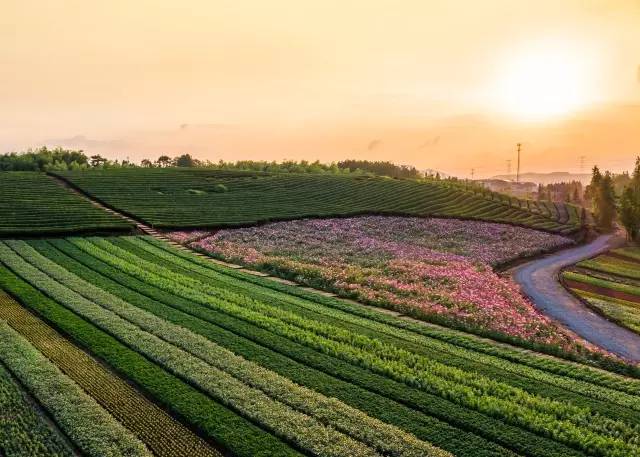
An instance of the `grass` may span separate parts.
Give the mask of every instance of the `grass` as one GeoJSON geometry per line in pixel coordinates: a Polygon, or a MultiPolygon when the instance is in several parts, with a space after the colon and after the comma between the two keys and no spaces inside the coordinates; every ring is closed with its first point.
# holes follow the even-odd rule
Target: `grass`
{"type": "Polygon", "coordinates": [[[84,239],[15,241],[0,243],[0,285],[76,343],[81,344],[177,416],[236,455],[372,455],[448,455],[478,456],[639,455],[637,422],[640,417],[640,381],[441,328],[414,324],[376,311],[297,289],[267,280],[224,268],[145,237],[93,238],[84,239]],[[317,441],[323,432],[315,423],[329,425],[338,439],[317,441]],[[298,429],[289,418],[304,420],[309,426],[298,429]],[[406,437],[393,442],[393,435],[406,437]]]}
{"type": "Polygon", "coordinates": [[[580,227],[580,222],[562,216],[555,206],[553,213],[542,204],[477,190],[467,190],[460,184],[431,181],[423,182],[376,177],[303,174],[290,174],[192,169],[137,169],[56,173],[61,177],[91,196],[112,207],[158,228],[187,228],[245,226],[276,220],[285,220],[312,217],[345,216],[361,214],[384,214],[449,217],[510,223],[565,234],[576,232],[580,227]]]}
{"type": "Polygon", "coordinates": [[[43,173],[29,172],[0,172],[0,237],[34,235],[46,235],[112,231],[129,232],[132,228],[131,224],[94,206],[90,203],[62,186],[49,176],[43,173]]]}

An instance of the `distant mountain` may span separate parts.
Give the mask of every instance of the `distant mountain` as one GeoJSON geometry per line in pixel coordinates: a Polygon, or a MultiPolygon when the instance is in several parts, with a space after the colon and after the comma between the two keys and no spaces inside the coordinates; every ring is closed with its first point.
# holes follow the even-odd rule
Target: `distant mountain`
{"type": "MultiPolygon", "coordinates": [[[[552,172],[550,173],[524,173],[520,174],[520,182],[533,182],[537,184],[550,184],[564,182],[579,181],[586,185],[591,181],[591,174],[587,173],[578,174],[580,173],[558,172],[552,172]]],[[[516,181],[516,174],[511,174],[509,175],[497,175],[492,178],[497,179],[511,181],[516,181]]]]}

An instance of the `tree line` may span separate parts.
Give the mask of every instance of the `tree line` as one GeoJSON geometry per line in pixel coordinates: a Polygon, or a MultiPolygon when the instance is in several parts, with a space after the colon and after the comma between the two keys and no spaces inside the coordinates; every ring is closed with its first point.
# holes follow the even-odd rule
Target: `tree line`
{"type": "MultiPolygon", "coordinates": [[[[311,162],[304,160],[298,161],[286,160],[281,162],[269,161],[258,161],[246,160],[233,162],[200,160],[189,154],[184,154],[174,157],[164,154],[153,160],[144,158],[139,164],[126,160],[111,160],[97,154],[88,156],[81,150],[69,150],[61,148],[52,148],[42,147],[37,149],[23,152],[13,152],[0,155],[0,171],[57,171],[141,167],[148,168],[191,167],[252,171],[299,173],[360,174],[367,174],[397,178],[419,179],[426,176],[414,167],[403,165],[397,165],[391,162],[359,160],[347,160],[325,164],[318,161],[311,162]]],[[[426,178],[440,179],[439,174],[426,178]]]]}
{"type": "Polygon", "coordinates": [[[585,201],[590,202],[596,225],[603,230],[611,230],[617,220],[623,225],[630,240],[637,241],[640,236],[640,157],[638,157],[632,174],[624,173],[615,175],[608,171],[602,173],[596,165],[593,169],[591,181],[585,191],[585,201]]]}

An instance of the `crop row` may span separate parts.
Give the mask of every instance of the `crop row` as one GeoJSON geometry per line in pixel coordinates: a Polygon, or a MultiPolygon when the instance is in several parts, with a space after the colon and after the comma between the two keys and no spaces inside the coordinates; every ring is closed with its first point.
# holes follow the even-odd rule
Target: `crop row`
{"type": "Polygon", "coordinates": [[[150,237],[126,238],[133,240],[138,244],[149,245],[158,248],[171,263],[177,263],[181,259],[188,270],[193,271],[195,267],[201,272],[208,272],[209,279],[216,278],[227,281],[234,280],[234,285],[240,285],[246,289],[251,288],[251,293],[256,294],[256,286],[261,292],[273,291],[280,300],[296,297],[307,303],[316,303],[323,307],[341,311],[346,314],[360,317],[368,321],[373,321],[429,338],[445,342],[453,346],[468,349],[474,352],[495,356],[515,363],[520,366],[524,365],[551,373],[622,391],[634,395],[640,395],[640,382],[629,378],[584,365],[567,362],[556,358],[541,357],[530,352],[513,346],[492,343],[469,334],[454,330],[396,318],[368,307],[321,295],[268,279],[260,277],[210,262],[188,253],[172,248],[167,244],[150,237]]]}
{"type": "MultiPolygon", "coordinates": [[[[413,434],[423,440],[432,442],[460,456],[486,456],[509,455],[508,451],[473,434],[451,426],[389,398],[398,397],[398,388],[385,378],[368,375],[362,370],[320,354],[223,314],[213,315],[213,311],[139,281],[85,253],[66,240],[30,241],[38,251],[101,288],[161,318],[186,328],[232,351],[301,385],[335,398],[387,423],[395,425],[413,434]]],[[[425,408],[441,417],[451,417],[447,411],[453,406],[433,397],[430,401],[424,403],[425,408]]],[[[509,435],[498,421],[491,422],[486,431],[500,439],[509,435]]]]}
{"type": "Polygon", "coordinates": [[[344,332],[332,326],[301,319],[293,314],[225,290],[216,289],[186,276],[164,271],[153,264],[137,259],[135,266],[127,252],[105,241],[96,240],[92,249],[86,241],[78,240],[77,244],[95,255],[152,284],[210,307],[241,318],[275,333],[336,357],[450,400],[504,420],[590,451],[598,448],[600,452],[635,451],[631,442],[634,432],[623,422],[593,416],[588,410],[529,394],[501,383],[443,365],[400,349],[386,346],[378,341],[344,332]]]}
{"type": "Polygon", "coordinates": [[[0,342],[2,346],[0,358],[7,367],[46,409],[69,438],[87,455],[98,457],[108,455],[146,456],[152,455],[142,443],[90,397],[76,384],[66,376],[23,338],[4,322],[0,322],[0,342]]]}
{"type": "MultiPolygon", "coordinates": [[[[279,402],[275,402],[258,389],[251,388],[225,372],[206,364],[217,360],[220,355],[215,345],[207,344],[206,340],[200,341],[189,332],[167,323],[114,298],[107,293],[96,288],[91,291],[91,285],[70,274],[61,268],[57,268],[44,258],[35,258],[36,263],[48,274],[77,290],[84,290],[93,297],[93,301],[110,308],[163,338],[174,342],[176,346],[160,340],[114,316],[108,311],[96,308],[92,310],[90,302],[75,297],[67,292],[66,296],[51,283],[45,285],[47,292],[66,305],[102,326],[127,344],[167,367],[203,390],[280,435],[317,455],[377,455],[372,450],[341,434],[323,426],[311,417],[297,412],[279,402]],[[182,346],[196,352],[199,359],[175,347],[182,346]],[[200,348],[203,344],[209,351],[202,352],[200,348]]],[[[359,430],[353,422],[348,429],[364,438],[371,434],[375,442],[385,452],[391,452],[395,455],[434,455],[442,452],[414,439],[412,452],[411,438],[402,444],[397,440],[391,445],[396,447],[389,449],[385,443],[394,434],[392,430],[376,438],[376,427],[359,430]]],[[[340,415],[332,411],[322,419],[336,418],[340,415]]],[[[281,392],[286,391],[286,386],[281,386],[281,392]]],[[[304,401],[298,405],[305,405],[304,401]]]]}
{"type": "Polygon", "coordinates": [[[619,292],[632,296],[637,296],[640,300],[640,286],[632,285],[601,278],[573,271],[566,271],[562,273],[563,279],[578,282],[608,290],[619,292]]]}
{"type": "Polygon", "coordinates": [[[101,365],[12,300],[0,300],[0,319],[4,320],[83,389],[126,427],[134,433],[156,456],[219,456],[220,454],[209,447],[203,441],[133,389],[129,384],[111,373],[101,365]]]}
{"type": "Polygon", "coordinates": [[[337,401],[328,398],[293,383],[287,379],[248,361],[206,339],[133,306],[97,287],[72,275],[68,272],[23,244],[13,248],[24,258],[32,258],[44,271],[79,293],[104,307],[112,310],[125,319],[205,361],[241,381],[264,392],[271,397],[326,424],[355,438],[363,441],[387,455],[443,455],[439,451],[394,427],[391,427],[337,401]]]}
{"type": "Polygon", "coordinates": [[[0,224],[0,236],[24,234],[38,234],[71,233],[102,230],[130,231],[131,224],[92,205],[88,202],[58,184],[50,177],[42,173],[24,172],[3,172],[0,176],[0,213],[2,217],[0,224]]]}
{"type": "MultiPolygon", "coordinates": [[[[302,352],[306,353],[313,358],[304,360],[310,362],[318,368],[333,370],[341,370],[340,377],[347,376],[350,381],[361,385],[365,384],[368,388],[394,398],[398,398],[403,402],[448,420],[467,429],[478,431],[485,435],[490,436],[498,442],[507,443],[529,455],[573,455],[570,449],[503,424],[499,421],[468,410],[464,410],[436,397],[420,393],[409,387],[389,381],[388,378],[375,376],[336,359],[319,366],[317,361],[322,355],[309,350],[302,346],[295,353],[287,352],[288,356],[299,358],[302,352]]],[[[280,349],[288,344],[286,339],[269,347],[280,349]]],[[[258,329],[245,333],[254,336],[262,332],[258,329]]],[[[470,455],[481,455],[476,451],[470,450],[470,455]]]]}
{"type": "Polygon", "coordinates": [[[611,252],[628,258],[632,260],[640,261],[640,248],[638,247],[627,247],[625,248],[621,248],[612,250],[611,252]]]}
{"type": "Polygon", "coordinates": [[[57,174],[104,203],[159,227],[189,227],[246,225],[271,220],[370,213],[444,216],[512,223],[564,233],[575,231],[579,226],[559,221],[557,215],[553,217],[530,211],[527,203],[513,202],[467,190],[460,186],[434,182],[421,182],[368,177],[352,177],[321,175],[223,173],[213,170],[117,170],[119,171],[63,172],[57,174]],[[218,184],[224,184],[229,192],[218,192],[211,190],[218,184]],[[125,180],[128,186],[120,185],[125,180]]]}
{"type": "Polygon", "coordinates": [[[592,307],[596,309],[610,319],[640,334],[640,303],[622,300],[576,289],[571,290],[578,295],[592,307]]]}
{"type": "MultiPolygon", "coordinates": [[[[498,377],[511,372],[514,376],[505,378],[506,382],[515,383],[525,389],[538,393],[548,393],[551,385],[590,397],[589,402],[595,398],[602,400],[604,404],[614,403],[640,411],[640,398],[604,387],[596,386],[580,380],[567,378],[493,356],[473,351],[378,322],[356,316],[309,301],[277,293],[269,289],[252,287],[251,296],[265,303],[269,303],[290,311],[308,319],[321,319],[325,322],[330,322],[350,332],[373,337],[383,341],[388,341],[395,345],[440,361],[449,365],[455,364],[461,368],[473,366],[474,371],[498,377]],[[524,377],[519,383],[515,379],[524,377]],[[540,386],[543,381],[546,385],[540,386]]],[[[144,259],[148,254],[147,260],[152,260],[177,273],[188,269],[194,277],[213,285],[242,293],[246,291],[246,283],[220,274],[147,243],[141,238],[127,237],[119,244],[144,259]]],[[[616,416],[620,414],[619,408],[614,410],[616,416]]],[[[575,396],[574,401],[579,399],[575,396]]]]}
{"type": "Polygon", "coordinates": [[[109,335],[49,298],[5,268],[0,268],[0,282],[2,286],[43,317],[72,338],[75,342],[87,348],[185,422],[200,430],[203,434],[227,450],[233,449],[234,456],[300,455],[283,443],[171,374],[134,351],[128,348],[109,335]]]}
{"type": "Polygon", "coordinates": [[[618,257],[614,257],[606,255],[602,255],[595,258],[582,261],[575,265],[578,267],[587,268],[593,270],[616,275],[623,277],[635,279],[640,279],[640,263],[632,261],[626,261],[618,257]]]}
{"type": "Polygon", "coordinates": [[[0,447],[7,455],[19,457],[70,457],[72,452],[63,439],[48,425],[44,416],[38,409],[36,405],[18,385],[9,372],[0,363],[0,447]]]}

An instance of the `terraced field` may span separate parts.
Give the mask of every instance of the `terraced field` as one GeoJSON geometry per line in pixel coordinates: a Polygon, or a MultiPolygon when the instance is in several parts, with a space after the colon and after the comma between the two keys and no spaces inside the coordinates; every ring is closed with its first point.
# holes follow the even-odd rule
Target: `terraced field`
{"type": "Polygon", "coordinates": [[[576,207],[521,200],[494,193],[465,190],[462,185],[437,181],[422,182],[374,177],[306,174],[271,174],[267,173],[197,169],[123,169],[102,171],[60,172],[56,174],[81,190],[109,206],[157,228],[187,228],[243,226],[277,220],[363,214],[385,214],[451,217],[509,223],[565,234],[573,233],[580,228],[581,216],[576,207]]]}
{"type": "Polygon", "coordinates": [[[181,425],[200,452],[187,455],[215,455],[217,450],[239,456],[311,455],[320,456],[640,456],[640,380],[496,343],[453,330],[409,320],[212,263],[149,237],[77,238],[0,242],[0,287],[19,300],[0,299],[0,361],[39,400],[74,445],[88,455],[176,455],[185,445],[161,437],[181,425]],[[68,408],[70,398],[79,398],[76,408],[68,408]],[[90,422],[94,432],[89,438],[85,431],[90,422]],[[148,414],[137,410],[145,400],[148,414]],[[163,421],[177,421],[172,427],[161,425],[163,421]]]}
{"type": "Polygon", "coordinates": [[[640,260],[639,249],[634,247],[616,249],[592,259],[586,260],[563,272],[562,277],[564,283],[571,291],[583,299],[589,306],[614,321],[640,334],[640,260]]]}
{"type": "Polygon", "coordinates": [[[0,172],[0,236],[40,235],[65,234],[102,231],[130,231],[132,227],[129,223],[94,206],[62,186],[49,176],[43,173],[27,172],[0,172]]]}

